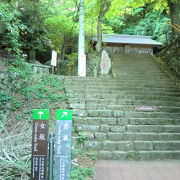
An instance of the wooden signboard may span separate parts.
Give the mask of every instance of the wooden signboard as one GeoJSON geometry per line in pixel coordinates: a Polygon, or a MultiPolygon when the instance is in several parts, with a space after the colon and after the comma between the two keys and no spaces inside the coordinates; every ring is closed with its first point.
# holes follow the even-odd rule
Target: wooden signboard
{"type": "Polygon", "coordinates": [[[32,151],[31,176],[31,180],[46,180],[47,174],[47,160],[48,142],[48,119],[47,121],[48,115],[45,113],[48,113],[48,111],[39,110],[35,110],[33,116],[34,120],[33,121],[33,125],[32,144],[32,151]],[[38,116],[37,114],[38,112],[38,116]],[[37,118],[39,119],[36,119],[37,118]],[[44,120],[45,119],[47,120],[44,120]]]}

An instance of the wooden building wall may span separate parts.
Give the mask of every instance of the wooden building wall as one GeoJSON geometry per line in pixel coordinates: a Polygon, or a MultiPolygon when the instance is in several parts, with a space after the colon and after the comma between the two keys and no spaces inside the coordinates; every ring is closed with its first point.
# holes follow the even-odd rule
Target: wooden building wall
{"type": "Polygon", "coordinates": [[[104,44],[103,47],[103,49],[107,51],[107,53],[112,54],[123,53],[130,54],[128,53],[143,54],[153,54],[153,46],[147,45],[135,45],[125,44],[127,45],[123,44],[119,44],[107,43],[109,44],[104,44]]]}

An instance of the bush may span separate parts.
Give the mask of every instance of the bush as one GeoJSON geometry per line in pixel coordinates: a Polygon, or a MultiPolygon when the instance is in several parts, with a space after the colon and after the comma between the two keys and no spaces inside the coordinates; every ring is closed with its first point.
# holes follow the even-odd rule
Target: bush
{"type": "Polygon", "coordinates": [[[32,74],[32,70],[30,65],[26,62],[25,63],[25,59],[21,58],[23,57],[17,56],[14,61],[8,64],[7,67],[7,72],[8,72],[14,73],[15,76],[19,76],[19,77],[24,79],[26,78],[30,78],[32,74]]]}
{"type": "Polygon", "coordinates": [[[16,3],[14,3],[0,2],[0,40],[0,45],[5,47],[6,50],[10,52],[11,51],[16,52],[16,53],[20,52],[20,49],[19,49],[21,45],[19,39],[19,35],[22,25],[18,19],[18,18],[20,15],[19,11],[17,10],[16,3]]]}

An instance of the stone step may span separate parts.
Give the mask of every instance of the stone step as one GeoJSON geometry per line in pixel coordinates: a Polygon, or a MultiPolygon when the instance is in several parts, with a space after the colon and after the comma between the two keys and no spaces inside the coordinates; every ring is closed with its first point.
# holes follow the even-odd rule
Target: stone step
{"type": "Polygon", "coordinates": [[[77,117],[75,115],[74,120],[74,122],[77,124],[82,124],[88,125],[86,124],[93,125],[117,125],[121,126],[128,125],[180,125],[180,119],[178,118],[174,119],[176,118],[130,118],[112,117],[77,117]]]}
{"type": "Polygon", "coordinates": [[[93,80],[95,81],[91,80],[87,81],[83,80],[66,80],[65,83],[67,85],[71,85],[79,83],[79,84],[86,85],[96,84],[101,85],[121,85],[122,83],[125,84],[133,83],[134,84],[138,83],[141,84],[145,83],[146,84],[156,84],[157,82],[157,81],[162,85],[167,85],[165,84],[171,85],[175,85],[175,83],[168,79],[162,81],[162,79],[159,79],[159,81],[156,77],[156,79],[152,78],[146,79],[148,78],[139,78],[134,77],[130,78],[126,77],[120,77],[117,81],[112,79],[112,80],[110,79],[109,81],[97,80],[93,80]],[[148,79],[148,83],[147,81],[148,79]]]}
{"type": "Polygon", "coordinates": [[[98,91],[107,92],[116,91],[114,92],[119,91],[143,91],[147,92],[145,91],[154,92],[180,92],[180,90],[174,86],[175,87],[168,87],[164,88],[160,87],[159,88],[149,87],[137,87],[133,86],[129,87],[122,85],[124,86],[118,86],[120,87],[115,86],[111,85],[113,86],[97,86],[99,85],[95,86],[86,86],[82,85],[78,86],[76,85],[74,86],[68,85],[65,86],[67,92],[72,91],[91,91],[89,92],[98,91]]]}
{"type": "Polygon", "coordinates": [[[144,66],[151,65],[150,68],[153,67],[157,68],[159,65],[159,64],[154,61],[147,59],[142,60],[144,61],[137,60],[137,61],[133,59],[131,60],[132,59],[127,59],[123,61],[124,60],[119,60],[118,58],[114,58],[112,61],[112,64],[116,63],[119,64],[123,65],[127,65],[126,68],[127,66],[128,68],[128,64],[131,68],[134,64],[135,67],[139,65],[140,66],[144,66]]]}
{"type": "Polygon", "coordinates": [[[178,118],[175,119],[171,118],[130,118],[129,120],[129,124],[134,125],[180,125],[180,119],[178,118]]]}
{"type": "Polygon", "coordinates": [[[148,70],[145,72],[152,72],[159,73],[163,73],[163,71],[157,67],[157,65],[150,64],[142,65],[144,64],[140,65],[142,64],[133,65],[135,64],[131,65],[125,64],[117,62],[113,62],[112,68],[113,66],[113,71],[119,68],[120,72],[122,70],[126,70],[127,68],[127,71],[133,71],[135,69],[138,71],[143,71],[148,70]]]}
{"type": "Polygon", "coordinates": [[[179,150],[159,151],[125,151],[107,151],[99,150],[99,156],[98,154],[99,159],[104,160],[172,160],[180,160],[180,152],[179,150]]]}
{"type": "Polygon", "coordinates": [[[89,84],[87,83],[71,82],[73,83],[65,83],[66,89],[69,89],[74,86],[77,86],[88,89],[89,88],[95,87],[98,88],[107,88],[105,87],[110,88],[128,88],[126,89],[131,88],[129,89],[136,88],[140,88],[144,89],[142,88],[155,89],[162,88],[173,89],[177,89],[177,86],[176,85],[172,83],[173,84],[163,84],[157,83],[157,82],[153,84],[147,83],[148,84],[138,83],[133,83],[127,82],[115,84],[115,83],[110,84],[112,83],[107,84],[109,83],[100,83],[102,84],[94,82],[89,84]]]}
{"type": "MultiPolygon", "coordinates": [[[[107,133],[101,133],[102,138],[104,136],[105,136],[107,140],[114,141],[147,141],[163,141],[180,140],[180,133],[163,133],[145,132],[136,132],[130,133],[132,132],[120,133],[114,133],[111,132],[107,133]]],[[[84,135],[90,140],[92,140],[89,135],[91,134],[92,136],[92,133],[84,132],[84,135]]],[[[97,133],[96,137],[95,134],[93,134],[93,139],[99,137],[97,133]]]]}
{"type": "Polygon", "coordinates": [[[129,132],[148,132],[163,133],[179,133],[180,131],[180,125],[127,125],[126,127],[126,131],[129,132]]]}
{"type": "Polygon", "coordinates": [[[180,141],[132,141],[97,141],[93,140],[95,141],[87,141],[84,143],[84,147],[87,148],[92,148],[92,147],[96,150],[113,151],[134,151],[164,151],[162,150],[168,151],[179,150],[180,152],[180,141]]]}
{"type": "Polygon", "coordinates": [[[117,117],[121,116],[123,117],[125,116],[125,112],[124,111],[120,111],[104,110],[87,110],[77,109],[73,109],[73,112],[74,116],[85,117],[89,116],[90,117],[117,117]]]}
{"type": "Polygon", "coordinates": [[[86,78],[78,78],[80,77],[72,78],[73,79],[67,78],[65,79],[65,83],[77,83],[77,82],[81,84],[103,83],[104,84],[118,84],[122,82],[123,81],[128,81],[126,80],[133,81],[144,81],[148,79],[151,82],[156,81],[156,79],[164,79],[166,81],[171,83],[172,81],[163,74],[162,76],[160,75],[154,74],[150,74],[141,72],[135,73],[137,74],[133,74],[130,72],[123,71],[116,73],[120,75],[120,77],[116,78],[93,78],[95,79],[90,78],[84,79],[86,78]]]}
{"type": "MultiPolygon", "coordinates": [[[[172,113],[176,112],[174,113],[178,112],[176,113],[180,112],[180,107],[176,107],[170,106],[171,107],[165,106],[141,106],[125,105],[110,105],[106,106],[95,106],[97,107],[93,109],[103,109],[101,108],[112,110],[118,110],[131,111],[136,110],[134,111],[149,112],[168,112],[172,113]]],[[[92,106],[91,106],[92,108],[94,107],[92,106]]],[[[89,109],[91,108],[86,108],[89,109]]]]}
{"type": "Polygon", "coordinates": [[[145,71],[146,69],[146,72],[153,72],[162,73],[165,72],[156,65],[157,64],[147,63],[146,64],[140,63],[134,64],[134,63],[133,61],[131,65],[131,62],[127,62],[127,63],[115,61],[112,63],[112,69],[114,70],[119,68],[120,70],[121,72],[121,70],[134,71],[134,69],[137,69],[137,71],[145,71]]]}
{"type": "Polygon", "coordinates": [[[105,94],[105,95],[109,94],[109,95],[113,94],[122,95],[151,95],[166,96],[166,95],[169,96],[173,96],[180,97],[180,91],[178,92],[169,92],[168,90],[166,91],[161,91],[159,92],[158,90],[154,90],[153,92],[153,90],[149,92],[149,90],[143,90],[143,89],[138,91],[132,90],[125,90],[127,91],[123,90],[119,91],[115,90],[111,90],[101,89],[103,90],[96,89],[92,90],[78,89],[75,90],[70,88],[71,89],[67,89],[66,92],[68,94],[79,94],[77,95],[81,94],[96,95],[94,94],[98,95],[105,94]]]}
{"type": "Polygon", "coordinates": [[[120,141],[133,141],[131,142],[138,141],[174,141],[179,141],[180,139],[180,133],[167,133],[161,132],[163,133],[147,132],[122,132],[124,133],[118,132],[81,132],[81,136],[82,135],[88,140],[98,141],[102,141],[104,140],[117,142],[120,141]]]}
{"type": "Polygon", "coordinates": [[[134,75],[133,78],[131,74],[121,72],[119,73],[116,72],[116,74],[120,75],[119,76],[119,80],[127,80],[131,79],[135,81],[138,80],[136,81],[140,80],[145,81],[145,80],[152,81],[153,78],[154,81],[158,80],[158,81],[162,80],[165,81],[170,81],[168,82],[172,81],[167,77],[163,75],[164,76],[156,76],[155,74],[150,76],[151,75],[143,75],[143,77],[141,73],[141,75],[134,75]]]}
{"type": "Polygon", "coordinates": [[[156,65],[156,67],[160,65],[154,61],[151,60],[153,59],[145,58],[143,60],[137,59],[133,59],[127,58],[124,60],[117,58],[113,58],[114,59],[111,61],[113,65],[115,61],[117,63],[120,64],[124,64],[122,65],[126,64],[131,66],[133,65],[137,66],[138,65],[146,66],[147,64],[152,65],[150,66],[156,65]]]}
{"type": "Polygon", "coordinates": [[[125,71],[121,70],[123,71],[118,71],[118,75],[119,74],[122,76],[120,77],[116,78],[112,77],[105,77],[103,76],[94,78],[90,77],[80,77],[76,76],[71,78],[72,77],[65,77],[65,82],[75,82],[73,81],[79,82],[77,81],[82,82],[106,82],[104,83],[109,82],[119,82],[121,79],[121,77],[123,78],[127,77],[131,77],[132,79],[136,79],[138,80],[139,78],[142,79],[142,80],[147,78],[148,77],[152,79],[150,80],[154,80],[150,77],[162,78],[166,78],[164,79],[170,80],[166,75],[162,73],[161,75],[159,74],[155,74],[153,73],[151,74],[145,71],[146,72],[140,72],[134,71],[136,72],[132,74],[131,72],[125,71]]]}
{"type": "Polygon", "coordinates": [[[180,118],[180,114],[179,112],[177,113],[159,112],[137,112],[131,111],[133,112],[127,111],[129,112],[125,112],[125,117],[127,117],[132,118],[130,117],[137,118],[180,118]]]}
{"type": "Polygon", "coordinates": [[[90,103],[92,104],[79,103],[73,104],[71,103],[69,107],[73,109],[90,110],[111,110],[128,111],[134,111],[132,110],[143,112],[165,112],[176,113],[180,112],[180,106],[178,107],[174,106],[147,106],[141,105],[143,106],[126,105],[114,105],[100,104],[90,103]]]}
{"type": "Polygon", "coordinates": [[[127,80],[131,79],[135,81],[138,80],[146,81],[144,80],[152,81],[153,78],[154,82],[156,80],[160,81],[161,80],[166,81],[170,81],[170,79],[164,75],[160,76],[160,75],[153,74],[149,75],[147,74],[141,75],[143,74],[133,74],[135,75],[130,74],[127,72],[112,72],[117,75],[118,75],[118,77],[121,81],[121,79],[123,80],[127,80]]]}
{"type": "MultiPolygon", "coordinates": [[[[124,78],[138,79],[146,79],[148,78],[149,80],[156,79],[161,79],[170,80],[167,76],[167,75],[163,73],[159,74],[151,73],[151,74],[147,72],[136,72],[134,73],[126,71],[121,70],[121,71],[116,72],[116,73],[121,76],[120,77],[116,78],[111,78],[99,77],[97,78],[87,77],[87,81],[104,81],[102,80],[109,81],[119,81],[119,78],[121,79],[124,78]]],[[[71,81],[69,82],[76,81],[85,81],[85,78],[77,77],[71,77],[73,78],[68,77],[68,79],[66,76],[65,81],[71,81]]]]}
{"type": "Polygon", "coordinates": [[[180,114],[179,112],[175,113],[161,112],[141,112],[118,110],[89,110],[77,109],[73,109],[73,112],[74,116],[85,117],[89,116],[90,117],[116,117],[135,118],[167,118],[180,119],[180,114]]]}
{"type": "Polygon", "coordinates": [[[109,90],[111,91],[99,90],[75,90],[69,89],[71,90],[66,90],[66,92],[69,96],[73,95],[77,96],[81,96],[81,95],[86,97],[98,95],[96,96],[99,97],[101,99],[107,96],[119,97],[124,96],[134,96],[139,95],[144,96],[166,96],[180,98],[180,92],[174,92],[162,91],[158,92],[157,90],[153,91],[150,91],[150,92],[146,90],[138,91],[133,90],[129,91],[130,90],[122,91],[115,91],[109,90]]]}
{"type": "Polygon", "coordinates": [[[164,101],[162,100],[167,101],[178,101],[178,102],[180,101],[180,97],[173,96],[169,96],[165,95],[163,96],[158,95],[154,94],[150,96],[151,95],[122,95],[110,94],[112,95],[108,94],[82,94],[75,93],[71,94],[68,94],[68,97],[71,98],[77,98],[92,99],[96,98],[101,99],[109,99],[107,100],[113,99],[117,99],[121,100],[125,99],[138,100],[151,100],[158,101],[156,100],[164,101]]]}
{"type": "Polygon", "coordinates": [[[164,75],[165,72],[162,70],[156,67],[157,68],[152,68],[151,65],[144,66],[138,67],[141,65],[134,65],[136,66],[132,65],[133,66],[129,65],[117,64],[113,64],[113,71],[119,70],[117,71],[119,72],[124,71],[131,72],[137,74],[141,74],[143,72],[145,74],[149,74],[147,73],[153,74],[155,73],[164,75]]]}
{"type": "Polygon", "coordinates": [[[148,64],[146,63],[158,64],[152,57],[148,57],[138,56],[140,57],[134,56],[135,57],[129,56],[130,57],[124,56],[109,56],[112,58],[112,62],[117,61],[119,61],[121,64],[122,62],[127,63],[129,61],[134,63],[135,64],[139,63],[140,64],[148,64]]]}
{"type": "Polygon", "coordinates": [[[150,133],[180,133],[180,125],[145,125],[103,125],[96,125],[82,124],[78,124],[77,126],[76,124],[76,129],[80,132],[104,132],[109,133],[107,132],[118,133],[128,133],[126,132],[135,133],[139,132],[150,133]]]}
{"type": "Polygon", "coordinates": [[[69,98],[69,103],[73,105],[71,106],[79,106],[81,110],[83,105],[85,108],[85,104],[92,105],[92,104],[103,105],[126,105],[143,106],[165,106],[169,107],[174,106],[180,107],[180,102],[172,101],[163,101],[145,100],[140,100],[122,99],[93,99],[75,98],[71,98],[70,100],[69,98]]]}

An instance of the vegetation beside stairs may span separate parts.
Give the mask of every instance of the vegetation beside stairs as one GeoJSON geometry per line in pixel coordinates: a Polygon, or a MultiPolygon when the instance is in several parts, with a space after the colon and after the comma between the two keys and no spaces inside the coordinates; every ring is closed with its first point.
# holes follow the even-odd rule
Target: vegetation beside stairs
{"type": "MultiPolygon", "coordinates": [[[[17,72],[21,72],[18,76],[19,81],[13,80],[17,82],[21,81],[27,83],[20,83],[21,87],[14,92],[15,89],[9,89],[12,91],[7,91],[8,86],[4,87],[6,91],[1,89],[0,100],[1,105],[0,118],[0,180],[30,180],[31,162],[31,154],[32,120],[32,109],[50,109],[52,118],[49,122],[50,126],[50,133],[53,133],[54,131],[55,120],[53,112],[57,109],[68,109],[69,107],[66,94],[64,88],[63,77],[52,75],[39,75],[31,74],[29,70],[25,71],[21,70],[22,66],[17,66],[13,70],[17,72]]],[[[72,159],[72,163],[71,180],[87,180],[92,179],[94,173],[94,169],[93,167],[96,156],[95,156],[94,152],[85,150],[83,147],[83,142],[86,138],[73,128],[73,134],[72,159]]],[[[6,85],[12,80],[4,73],[2,77],[6,77],[6,80],[2,78],[2,85],[6,81],[6,85]]]]}

